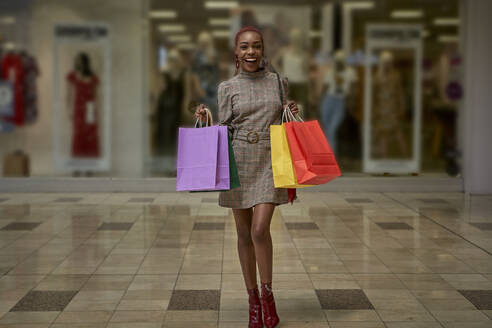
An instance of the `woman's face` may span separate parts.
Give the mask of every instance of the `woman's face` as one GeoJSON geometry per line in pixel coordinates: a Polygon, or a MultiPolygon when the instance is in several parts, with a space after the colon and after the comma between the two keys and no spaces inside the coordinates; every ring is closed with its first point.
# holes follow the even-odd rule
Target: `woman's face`
{"type": "Polygon", "coordinates": [[[248,72],[254,72],[260,70],[260,63],[263,57],[263,45],[261,37],[258,33],[252,31],[248,31],[243,33],[239,37],[238,42],[235,53],[239,59],[241,70],[248,72]]]}

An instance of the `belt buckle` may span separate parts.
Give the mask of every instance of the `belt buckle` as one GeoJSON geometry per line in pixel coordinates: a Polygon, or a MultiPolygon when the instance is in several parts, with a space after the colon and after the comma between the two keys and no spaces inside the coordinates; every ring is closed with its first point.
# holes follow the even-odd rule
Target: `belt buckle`
{"type": "Polygon", "coordinates": [[[255,144],[258,143],[259,139],[259,137],[258,133],[254,131],[251,131],[247,133],[246,138],[247,142],[251,144],[255,144]],[[250,141],[250,135],[253,135],[253,137],[250,141]]]}

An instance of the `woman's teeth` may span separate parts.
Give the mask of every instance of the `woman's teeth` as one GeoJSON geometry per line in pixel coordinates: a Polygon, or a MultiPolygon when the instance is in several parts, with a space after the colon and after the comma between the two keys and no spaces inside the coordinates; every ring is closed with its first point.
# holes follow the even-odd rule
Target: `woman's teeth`
{"type": "Polygon", "coordinates": [[[256,59],[245,59],[246,62],[252,62],[250,63],[255,62],[256,62],[256,59]]]}

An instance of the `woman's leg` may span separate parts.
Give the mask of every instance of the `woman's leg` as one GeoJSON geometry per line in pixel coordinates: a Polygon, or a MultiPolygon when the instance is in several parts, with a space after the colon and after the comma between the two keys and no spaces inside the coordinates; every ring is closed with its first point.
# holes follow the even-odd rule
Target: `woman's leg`
{"type": "Polygon", "coordinates": [[[277,326],[279,322],[279,318],[276,309],[275,301],[272,291],[272,276],[273,250],[270,232],[270,224],[274,211],[275,207],[273,204],[265,203],[256,205],[253,213],[252,236],[255,249],[256,257],[260,274],[261,284],[261,300],[263,316],[263,322],[267,328],[272,328],[277,326]]]}
{"type": "Polygon", "coordinates": [[[233,209],[233,212],[235,220],[238,239],[238,252],[244,279],[247,289],[251,289],[257,287],[256,270],[256,262],[255,251],[251,235],[251,229],[253,217],[253,208],[247,209],[233,209]]]}
{"type": "Polygon", "coordinates": [[[253,214],[253,218],[251,230],[251,235],[254,245],[255,254],[261,281],[263,283],[270,283],[272,279],[273,251],[272,241],[270,233],[270,223],[275,209],[275,205],[270,203],[263,203],[255,206],[253,214]]]}

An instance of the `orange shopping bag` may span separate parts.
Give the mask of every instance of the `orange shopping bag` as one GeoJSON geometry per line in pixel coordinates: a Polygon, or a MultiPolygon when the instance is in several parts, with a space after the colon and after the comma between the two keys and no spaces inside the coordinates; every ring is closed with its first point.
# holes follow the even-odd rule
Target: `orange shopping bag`
{"type": "Polygon", "coordinates": [[[324,135],[318,121],[317,120],[304,122],[289,122],[285,123],[285,127],[293,164],[298,184],[304,184],[317,185],[326,183],[341,175],[340,170],[333,152],[324,135]]]}

